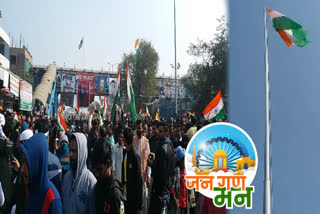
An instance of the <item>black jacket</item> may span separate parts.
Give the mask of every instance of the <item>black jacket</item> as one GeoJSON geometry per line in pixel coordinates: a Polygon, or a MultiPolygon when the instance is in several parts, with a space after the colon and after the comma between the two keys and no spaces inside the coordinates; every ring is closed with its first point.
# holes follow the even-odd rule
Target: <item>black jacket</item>
{"type": "Polygon", "coordinates": [[[96,183],[94,191],[95,191],[95,202],[96,214],[119,214],[120,212],[120,205],[122,198],[122,193],[123,189],[121,183],[117,180],[113,174],[111,176],[103,180],[96,183]]]}
{"type": "MultiPolygon", "coordinates": [[[[135,214],[137,213],[137,210],[142,210],[142,191],[143,187],[142,185],[141,168],[141,164],[140,157],[132,146],[130,150],[126,151],[127,157],[127,161],[126,165],[127,169],[127,181],[126,185],[127,193],[127,207],[126,214],[134,213],[135,214]]],[[[122,178],[123,184],[125,184],[124,179],[124,165],[123,163],[122,170],[122,178]]]]}
{"type": "Polygon", "coordinates": [[[152,173],[153,181],[152,190],[152,194],[159,196],[169,193],[170,187],[169,183],[170,183],[171,172],[174,168],[174,164],[172,160],[174,156],[171,143],[169,139],[165,137],[159,144],[156,151],[155,155],[155,159],[152,164],[152,173]]]}
{"type": "Polygon", "coordinates": [[[9,158],[11,162],[12,160],[8,157],[13,155],[12,154],[12,146],[13,146],[12,142],[0,139],[0,180],[3,190],[5,198],[5,202],[3,206],[1,207],[0,208],[0,213],[10,213],[12,202],[14,195],[14,186],[12,180],[12,170],[10,167],[9,162],[9,158]]]}
{"type": "Polygon", "coordinates": [[[160,140],[158,136],[153,135],[149,140],[150,152],[155,153],[160,140]]]}

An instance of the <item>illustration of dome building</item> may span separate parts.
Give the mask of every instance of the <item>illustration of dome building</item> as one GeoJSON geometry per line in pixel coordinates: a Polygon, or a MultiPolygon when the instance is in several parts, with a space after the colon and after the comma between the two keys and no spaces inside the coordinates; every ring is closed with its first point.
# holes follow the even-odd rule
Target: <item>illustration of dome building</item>
{"type": "Polygon", "coordinates": [[[241,159],[237,160],[236,163],[237,170],[248,169],[250,167],[254,167],[255,165],[255,160],[251,160],[250,158],[250,154],[249,157],[243,157],[242,155],[241,159]]]}

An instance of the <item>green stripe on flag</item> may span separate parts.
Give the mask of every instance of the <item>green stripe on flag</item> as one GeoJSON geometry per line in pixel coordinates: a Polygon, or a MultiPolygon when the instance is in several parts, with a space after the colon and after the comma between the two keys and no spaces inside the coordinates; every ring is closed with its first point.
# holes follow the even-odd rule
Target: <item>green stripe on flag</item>
{"type": "Polygon", "coordinates": [[[217,114],[215,118],[217,119],[215,120],[222,120],[224,118],[225,112],[224,108],[222,108],[220,112],[217,114]]]}
{"type": "Polygon", "coordinates": [[[131,96],[130,105],[130,109],[133,123],[134,122],[136,122],[137,118],[136,120],[136,115],[135,100],[135,96],[133,90],[132,85],[130,85],[130,92],[131,96]]]}
{"type": "Polygon", "coordinates": [[[134,56],[134,61],[135,61],[137,56],[139,53],[139,47],[136,51],[136,54],[134,56]]]}
{"type": "Polygon", "coordinates": [[[294,44],[300,47],[302,47],[309,43],[310,41],[307,40],[307,32],[305,28],[304,28],[299,24],[289,18],[285,16],[281,16],[283,17],[274,17],[272,21],[275,29],[280,30],[291,30],[292,32],[292,39],[294,44]]]}

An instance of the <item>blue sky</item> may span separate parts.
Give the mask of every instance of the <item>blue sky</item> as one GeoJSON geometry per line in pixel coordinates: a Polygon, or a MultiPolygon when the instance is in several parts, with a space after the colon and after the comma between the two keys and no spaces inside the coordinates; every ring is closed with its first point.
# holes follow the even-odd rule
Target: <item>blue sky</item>
{"type": "MultiPolygon", "coordinates": [[[[81,0],[57,0],[53,1],[33,0],[9,0],[1,2],[1,9],[2,13],[1,26],[14,37],[16,47],[21,33],[33,56],[34,64],[48,64],[56,61],[58,66],[75,67],[101,69],[112,69],[110,64],[119,63],[123,54],[134,50],[134,43],[137,38],[142,38],[151,41],[159,55],[159,74],[175,75],[170,65],[174,63],[173,16],[173,0],[119,0],[115,1],[107,0],[97,0],[93,1],[81,0]],[[82,36],[85,36],[83,50],[79,52],[77,48],[82,36]]],[[[186,73],[190,63],[196,60],[186,53],[191,42],[196,42],[197,38],[207,40],[214,38],[217,24],[216,19],[227,13],[226,0],[203,0],[199,1],[187,0],[176,0],[177,24],[177,60],[181,65],[180,76],[186,73]]],[[[116,64],[113,68],[116,71],[116,64]]]]}
{"type": "Polygon", "coordinates": [[[273,29],[268,16],[269,51],[271,106],[271,126],[272,134],[271,139],[273,198],[273,207],[274,213],[320,213],[320,208],[318,204],[319,194],[319,171],[316,167],[318,162],[318,152],[320,148],[319,137],[319,123],[320,119],[319,106],[320,76],[319,67],[316,63],[320,55],[320,30],[318,26],[320,1],[285,0],[277,1],[267,0],[263,1],[247,0],[248,1],[233,1],[229,4],[230,34],[229,82],[230,98],[230,121],[244,129],[252,138],[256,145],[259,159],[259,168],[253,184],[256,185],[252,210],[246,210],[242,208],[238,208],[229,213],[251,214],[263,213],[265,132],[265,88],[264,45],[264,17],[263,10],[265,6],[278,11],[291,18],[306,28],[308,32],[308,39],[312,42],[303,48],[295,47],[287,48],[277,33],[273,29]]]}

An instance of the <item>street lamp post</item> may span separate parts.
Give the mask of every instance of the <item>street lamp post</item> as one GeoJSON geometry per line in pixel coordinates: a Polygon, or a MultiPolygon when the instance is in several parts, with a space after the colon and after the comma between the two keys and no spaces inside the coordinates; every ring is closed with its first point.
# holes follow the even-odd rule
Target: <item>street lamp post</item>
{"type": "Polygon", "coordinates": [[[174,42],[175,58],[175,66],[174,64],[175,70],[175,112],[176,116],[178,114],[177,103],[177,70],[176,65],[177,67],[176,54],[176,13],[175,0],[174,1],[174,42]]]}

